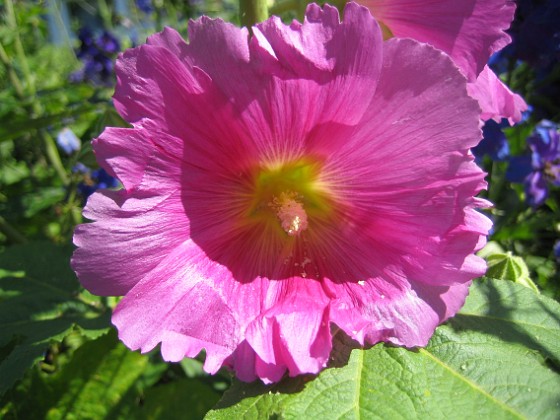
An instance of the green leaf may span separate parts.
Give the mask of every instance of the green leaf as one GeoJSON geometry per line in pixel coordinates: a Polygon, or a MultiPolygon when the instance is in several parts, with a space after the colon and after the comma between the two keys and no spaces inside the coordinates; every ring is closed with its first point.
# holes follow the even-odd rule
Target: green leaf
{"type": "Polygon", "coordinates": [[[75,351],[69,363],[64,366],[60,372],[49,374],[37,371],[33,374],[30,388],[19,389],[10,395],[12,404],[7,412],[12,418],[71,419],[89,418],[94,419],[108,417],[121,409],[120,405],[130,391],[135,392],[134,385],[145,369],[148,363],[148,357],[129,350],[119,342],[115,330],[95,340],[87,342],[75,351]],[[33,395],[33,404],[29,404],[29,394],[33,395]]]}
{"type": "Polygon", "coordinates": [[[7,115],[0,119],[0,143],[6,141],[17,138],[34,130],[43,129],[58,125],[66,119],[78,117],[83,114],[91,111],[92,107],[89,105],[83,105],[74,109],[68,109],[60,113],[53,115],[48,115],[40,117],[32,118],[27,115],[16,116],[12,115],[7,115]]]}
{"type": "Polygon", "coordinates": [[[481,280],[475,282],[471,288],[470,295],[461,311],[448,323],[456,329],[481,333],[494,340],[498,339],[504,342],[517,343],[528,349],[534,350],[548,358],[560,369],[560,304],[554,300],[545,296],[535,294],[532,290],[514,283],[497,280],[481,280]]]}
{"type": "Polygon", "coordinates": [[[8,389],[37,361],[44,357],[44,353],[52,342],[59,342],[76,328],[89,338],[95,338],[107,332],[109,328],[109,314],[98,300],[88,302],[82,299],[81,288],[69,265],[71,247],[60,247],[47,243],[30,243],[8,248],[0,256],[0,267],[3,271],[0,280],[0,388],[0,396],[8,389]]]}
{"type": "Polygon", "coordinates": [[[63,200],[66,193],[63,187],[44,187],[22,197],[22,204],[25,208],[24,217],[29,218],[63,200]]]}
{"type": "MultiPolygon", "coordinates": [[[[411,350],[379,344],[367,350],[352,349],[347,364],[326,369],[315,378],[308,376],[288,378],[273,386],[266,386],[258,382],[246,384],[236,381],[214,410],[208,412],[207,419],[248,419],[259,418],[384,419],[391,418],[500,419],[523,418],[555,419],[560,417],[560,376],[547,366],[547,356],[558,360],[560,305],[515,283],[493,280],[476,282],[462,312],[445,325],[439,327],[426,348],[411,350]]],[[[336,340],[334,357],[342,361],[350,350],[342,341],[336,340]]]]}
{"type": "Polygon", "coordinates": [[[168,419],[187,420],[202,419],[205,415],[219,399],[219,395],[209,386],[199,381],[191,379],[181,379],[176,381],[154,387],[147,390],[145,396],[145,400],[143,406],[136,411],[134,418],[143,419],[168,419]]]}

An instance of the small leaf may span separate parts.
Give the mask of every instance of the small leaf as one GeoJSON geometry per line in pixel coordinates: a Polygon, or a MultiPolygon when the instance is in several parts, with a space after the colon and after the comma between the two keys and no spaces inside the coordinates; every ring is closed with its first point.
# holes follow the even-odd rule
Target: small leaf
{"type": "Polygon", "coordinates": [[[0,396],[8,389],[37,361],[42,359],[51,342],[59,342],[76,328],[90,338],[95,338],[109,331],[109,314],[102,306],[84,302],[80,298],[80,286],[69,266],[71,247],[58,247],[48,243],[30,243],[7,248],[0,256],[0,266],[3,274],[0,279],[0,353],[3,357],[0,362],[0,396]]]}
{"type": "MultiPolygon", "coordinates": [[[[557,302],[535,294],[526,288],[511,282],[491,280],[475,282],[463,311],[446,325],[439,327],[426,348],[409,350],[380,344],[367,350],[353,349],[346,365],[326,369],[315,378],[309,375],[285,379],[273,386],[266,386],[258,382],[246,384],[237,381],[213,410],[208,413],[207,419],[248,419],[259,418],[384,419],[391,418],[502,419],[521,418],[556,419],[560,417],[560,376],[546,365],[546,357],[558,357],[560,306],[557,302]]],[[[344,360],[344,353],[350,350],[339,341],[335,345],[334,358],[344,360]]]]}

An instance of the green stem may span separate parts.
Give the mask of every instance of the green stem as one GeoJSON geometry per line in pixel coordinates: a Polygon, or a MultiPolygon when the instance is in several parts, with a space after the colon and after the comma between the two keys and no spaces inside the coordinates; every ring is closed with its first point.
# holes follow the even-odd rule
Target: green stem
{"type": "Polygon", "coordinates": [[[6,52],[1,43],[0,44],[0,60],[6,69],[11,82],[19,99],[21,100],[25,99],[25,93],[22,85],[16,73],[6,52]]]}
{"type": "Polygon", "coordinates": [[[53,138],[49,135],[47,131],[43,130],[39,130],[39,135],[43,141],[47,155],[48,159],[62,181],[64,185],[69,185],[69,179],[59,154],[58,149],[53,138]]]}
{"type": "Polygon", "coordinates": [[[83,222],[81,209],[76,204],[77,199],[76,195],[77,187],[73,183],[70,189],[70,193],[67,199],[68,205],[69,203],[71,216],[74,226],[79,224],[83,222]]]}
{"type": "Polygon", "coordinates": [[[20,36],[15,13],[12,0],[6,0],[6,18],[9,28],[13,31],[14,35],[14,45],[17,57],[19,62],[27,85],[28,91],[31,95],[35,95],[35,91],[34,82],[31,73],[24,51],[20,36]]]}
{"type": "Polygon", "coordinates": [[[493,161],[489,171],[488,194],[488,200],[494,203],[498,202],[506,181],[505,176],[505,172],[502,165],[500,163],[493,161]]]}
{"type": "Polygon", "coordinates": [[[240,18],[242,26],[244,26],[250,29],[256,23],[264,21],[268,18],[268,11],[267,4],[266,0],[239,0],[240,12],[240,18]]]}

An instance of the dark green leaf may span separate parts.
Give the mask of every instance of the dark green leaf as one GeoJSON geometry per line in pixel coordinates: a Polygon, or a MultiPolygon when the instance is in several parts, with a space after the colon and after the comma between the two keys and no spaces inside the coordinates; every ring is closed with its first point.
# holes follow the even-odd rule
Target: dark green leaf
{"type": "Polygon", "coordinates": [[[7,115],[0,120],[0,142],[1,142],[17,138],[34,130],[42,129],[46,129],[52,126],[57,126],[66,119],[80,116],[80,115],[91,111],[92,107],[88,105],[83,106],[75,109],[71,109],[54,115],[48,115],[35,118],[32,118],[28,115],[17,116],[7,115]]]}
{"type": "Polygon", "coordinates": [[[22,199],[22,203],[25,208],[24,217],[32,217],[41,211],[46,209],[63,200],[66,193],[63,187],[44,187],[46,188],[38,189],[30,194],[25,195],[22,199]]]}
{"type": "Polygon", "coordinates": [[[145,400],[143,406],[137,410],[134,417],[141,419],[166,419],[189,420],[202,419],[205,415],[219,399],[219,395],[209,386],[200,381],[192,379],[182,379],[166,384],[157,386],[146,391],[145,400]]]}
{"type": "Polygon", "coordinates": [[[9,248],[0,255],[0,266],[3,274],[0,279],[0,353],[3,357],[0,363],[0,395],[12,386],[34,363],[42,358],[50,343],[60,341],[73,330],[77,328],[91,339],[107,332],[109,327],[109,314],[96,302],[86,302],[81,299],[79,283],[69,266],[71,247],[59,247],[46,243],[32,243],[9,248]]]}
{"type": "Polygon", "coordinates": [[[496,280],[476,281],[471,288],[470,295],[461,311],[450,321],[450,325],[457,329],[482,333],[487,337],[511,343],[517,343],[528,349],[535,350],[549,359],[560,368],[560,304],[552,299],[541,295],[537,295],[530,289],[513,283],[496,280]]]}
{"type": "Polygon", "coordinates": [[[114,330],[107,334],[93,341],[86,342],[74,352],[70,361],[58,373],[50,374],[36,371],[33,376],[30,391],[34,397],[33,404],[29,404],[27,388],[12,392],[12,404],[7,413],[14,418],[78,419],[83,418],[91,419],[107,418],[119,405],[129,391],[134,391],[134,384],[147,366],[148,358],[125,348],[118,340],[114,330]]]}

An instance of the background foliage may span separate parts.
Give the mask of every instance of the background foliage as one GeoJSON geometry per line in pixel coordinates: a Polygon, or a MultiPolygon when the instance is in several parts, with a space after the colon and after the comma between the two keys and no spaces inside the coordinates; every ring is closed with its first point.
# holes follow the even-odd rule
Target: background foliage
{"type": "MultiPolygon", "coordinates": [[[[273,386],[239,383],[225,370],[212,377],[202,371],[203,356],[176,364],[164,363],[157,351],[144,355],[129,351],[118,341],[109,316],[118,299],[96,297],[81,288],[68,263],[72,251],[71,237],[74,226],[82,222],[81,208],[94,189],[119,187],[117,182],[97,167],[89,142],[107,126],[126,126],[110,103],[114,85],[113,62],[119,50],[142,43],[147,35],[169,24],[185,34],[189,19],[206,14],[239,23],[236,3],[228,0],[191,1],[51,0],[43,2],[0,0],[0,358],[0,418],[188,418],[379,418],[560,418],[560,276],[558,268],[560,216],[558,184],[546,171],[559,174],[560,157],[535,156],[531,141],[547,126],[557,130],[560,119],[559,8],[554,1],[520,1],[511,31],[515,42],[490,61],[494,69],[516,91],[524,95],[531,107],[523,122],[515,126],[486,124],[484,141],[473,151],[488,174],[488,197],[495,205],[489,214],[495,222],[490,244],[481,253],[489,262],[487,277],[475,281],[465,307],[456,317],[439,327],[426,348],[408,350],[380,344],[362,351],[340,333],[335,334],[335,346],[329,368],[316,377],[287,378],[273,386]],[[531,189],[526,177],[539,175],[548,176],[545,191],[531,189]],[[530,37],[545,33],[544,41],[530,37]],[[537,24],[541,31],[530,31],[537,24]]],[[[271,4],[271,11],[288,20],[302,15],[306,3],[288,1],[271,4]]]]}

